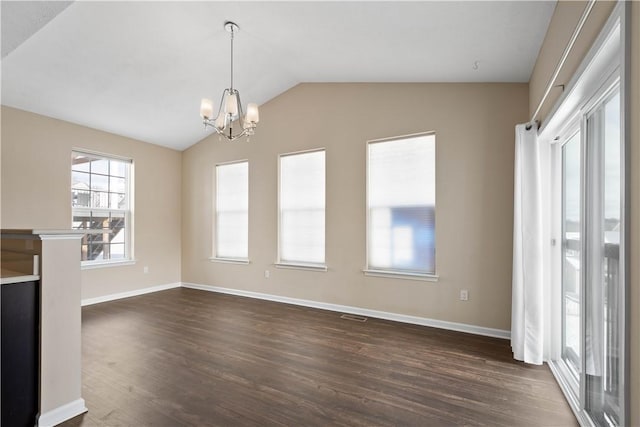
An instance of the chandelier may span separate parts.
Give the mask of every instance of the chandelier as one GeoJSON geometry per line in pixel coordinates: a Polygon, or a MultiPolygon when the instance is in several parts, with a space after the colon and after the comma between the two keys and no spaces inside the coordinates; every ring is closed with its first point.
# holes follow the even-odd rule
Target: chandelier
{"type": "Polygon", "coordinates": [[[242,106],[238,90],[233,88],[233,47],[234,35],[240,29],[235,23],[228,21],[224,24],[225,30],[230,33],[231,53],[231,74],[231,78],[230,87],[224,90],[217,115],[214,119],[213,112],[213,102],[209,99],[203,98],[201,102],[200,112],[205,128],[211,127],[219,134],[232,141],[244,136],[250,136],[254,134],[259,118],[258,105],[250,102],[247,106],[247,111],[245,116],[242,106]],[[233,123],[237,121],[242,132],[233,134],[233,123]]]}

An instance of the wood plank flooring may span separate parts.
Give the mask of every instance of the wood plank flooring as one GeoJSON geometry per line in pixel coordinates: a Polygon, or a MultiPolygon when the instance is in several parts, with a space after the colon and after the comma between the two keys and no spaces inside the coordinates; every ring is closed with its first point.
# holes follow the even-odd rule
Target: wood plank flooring
{"type": "Polygon", "coordinates": [[[66,422],[63,426],[443,426],[451,425],[522,426],[576,426],[576,420],[547,367],[528,366],[512,360],[509,341],[369,318],[365,323],[341,319],[339,313],[195,290],[180,288],[82,308],[83,393],[89,412],[66,422]]]}

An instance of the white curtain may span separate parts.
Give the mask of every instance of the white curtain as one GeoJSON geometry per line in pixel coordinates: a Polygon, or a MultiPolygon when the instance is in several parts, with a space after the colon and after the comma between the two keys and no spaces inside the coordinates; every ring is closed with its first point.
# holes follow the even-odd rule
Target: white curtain
{"type": "Polygon", "coordinates": [[[542,364],[545,354],[545,308],[543,244],[543,206],[542,193],[543,179],[541,165],[541,146],[537,138],[537,131],[534,125],[527,130],[527,124],[516,125],[515,158],[513,267],[512,300],[511,344],[515,359],[534,364],[542,364]]]}

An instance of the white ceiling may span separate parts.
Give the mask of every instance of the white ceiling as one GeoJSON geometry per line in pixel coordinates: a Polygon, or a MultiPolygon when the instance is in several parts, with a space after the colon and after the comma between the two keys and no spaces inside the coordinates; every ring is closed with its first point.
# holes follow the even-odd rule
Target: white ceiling
{"type": "Polygon", "coordinates": [[[244,101],[262,104],[301,82],[528,82],[555,5],[555,1],[447,2],[77,2],[52,7],[45,2],[19,2],[23,7],[2,0],[2,104],[180,150],[185,149],[205,137],[198,111],[201,97],[211,97],[216,105],[223,89],[229,85],[229,34],[222,28],[225,20],[233,20],[242,28],[236,36],[234,87],[239,89],[244,101]]]}

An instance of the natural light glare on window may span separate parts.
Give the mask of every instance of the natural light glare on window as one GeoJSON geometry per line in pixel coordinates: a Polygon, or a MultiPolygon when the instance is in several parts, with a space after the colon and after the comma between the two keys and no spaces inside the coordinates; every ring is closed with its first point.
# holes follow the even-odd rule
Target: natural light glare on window
{"type": "Polygon", "coordinates": [[[248,161],[216,166],[216,233],[215,240],[216,244],[215,253],[217,258],[248,259],[248,161]]]}
{"type": "Polygon", "coordinates": [[[279,204],[280,212],[279,235],[279,261],[285,263],[298,263],[321,264],[325,263],[325,150],[311,152],[283,155],[280,159],[280,181],[279,204]]]}
{"type": "Polygon", "coordinates": [[[368,144],[368,269],[435,274],[435,134],[426,134],[382,141],[373,141],[368,144]]]}

